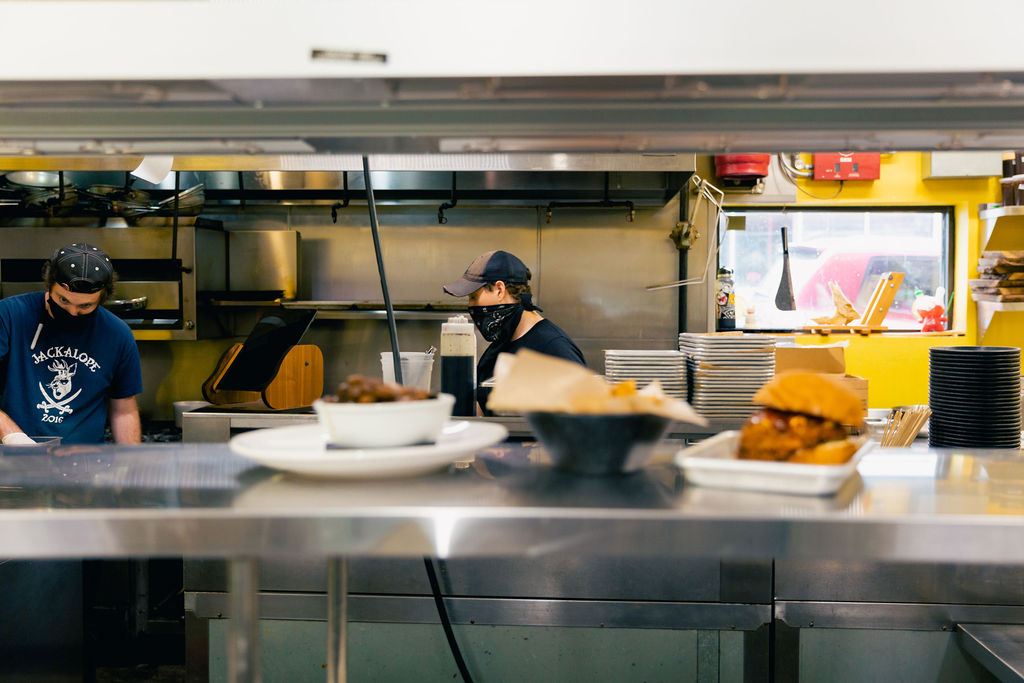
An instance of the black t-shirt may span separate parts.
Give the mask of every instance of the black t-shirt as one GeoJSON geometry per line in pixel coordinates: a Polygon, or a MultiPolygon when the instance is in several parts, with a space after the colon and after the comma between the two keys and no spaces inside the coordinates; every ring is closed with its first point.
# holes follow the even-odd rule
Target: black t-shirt
{"type": "MultiPolygon", "coordinates": [[[[483,353],[477,365],[477,383],[485,381],[493,376],[497,357],[501,353],[514,353],[525,348],[548,355],[566,359],[581,364],[585,364],[584,356],[580,350],[566,333],[553,323],[545,318],[536,323],[525,335],[502,345],[492,343],[483,353]]],[[[490,387],[477,387],[477,400],[485,415],[493,415],[485,407],[490,391],[490,387]]]]}

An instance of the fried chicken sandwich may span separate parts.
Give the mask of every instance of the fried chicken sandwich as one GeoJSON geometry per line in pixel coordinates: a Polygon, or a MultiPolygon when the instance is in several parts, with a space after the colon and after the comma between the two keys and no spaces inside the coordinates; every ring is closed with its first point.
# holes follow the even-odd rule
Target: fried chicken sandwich
{"type": "Polygon", "coordinates": [[[754,402],[764,407],[750,416],[740,433],[739,458],[818,464],[840,464],[849,460],[862,443],[861,439],[849,437],[845,426],[860,426],[863,422],[863,407],[857,396],[826,375],[810,373],[793,372],[778,375],[762,387],[754,396],[754,402]]]}

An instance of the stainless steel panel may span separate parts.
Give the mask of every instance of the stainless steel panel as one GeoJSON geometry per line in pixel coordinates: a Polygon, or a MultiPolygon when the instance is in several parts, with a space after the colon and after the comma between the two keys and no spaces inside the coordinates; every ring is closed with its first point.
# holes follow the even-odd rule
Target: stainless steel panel
{"type": "MultiPolygon", "coordinates": [[[[75,241],[84,241],[99,247],[109,254],[117,269],[117,259],[171,259],[173,229],[165,225],[155,226],[124,228],[70,227],[8,227],[0,231],[0,250],[6,258],[48,258],[54,248],[75,241]]],[[[196,229],[189,224],[178,227],[177,254],[183,268],[181,303],[184,322],[181,329],[134,330],[136,339],[191,340],[196,339],[196,229]]],[[[173,303],[165,308],[177,309],[178,292],[177,283],[155,283],[143,280],[137,291],[128,280],[121,282],[117,290],[119,295],[127,296],[133,292],[151,290],[156,301],[150,303],[149,308],[158,308],[157,302],[163,303],[173,294],[173,303]]],[[[15,283],[13,287],[4,282],[0,287],[0,296],[7,296],[27,290],[25,283],[15,283]]]]}
{"type": "Polygon", "coordinates": [[[228,290],[283,290],[283,299],[295,299],[298,293],[298,274],[300,270],[300,234],[294,231],[282,230],[237,230],[228,233],[230,269],[228,290]]]}
{"type": "Polygon", "coordinates": [[[776,595],[783,600],[901,602],[1024,605],[1024,568],[1017,566],[984,565],[883,563],[853,560],[840,562],[826,559],[810,559],[804,560],[780,559],[775,562],[775,579],[776,595]]]}
{"type": "MultiPolygon", "coordinates": [[[[718,560],[688,560],[648,558],[568,557],[557,556],[546,558],[505,558],[499,559],[467,558],[437,562],[437,570],[443,593],[453,596],[483,596],[509,598],[538,598],[734,602],[719,595],[718,560]]],[[[349,561],[349,586],[352,593],[399,594],[430,594],[422,560],[354,558],[349,561]]],[[[327,560],[295,559],[267,559],[262,563],[260,589],[265,591],[325,592],[327,560]]],[[[185,569],[185,589],[195,591],[226,591],[227,585],[223,562],[189,562],[185,569]]],[[[770,603],[770,590],[759,593],[757,602],[770,603]]]]}
{"type": "Polygon", "coordinates": [[[539,283],[539,300],[545,315],[567,332],[583,349],[590,367],[603,371],[603,352],[609,338],[619,339],[625,348],[634,348],[641,339],[647,348],[677,349],[677,294],[674,290],[644,291],[646,285],[678,279],[678,253],[667,236],[676,222],[677,205],[671,202],[660,210],[637,210],[635,222],[627,222],[625,209],[555,210],[548,225],[542,216],[539,234],[539,251],[534,270],[539,283]]]}
{"type": "Polygon", "coordinates": [[[780,600],[775,602],[775,618],[791,628],[826,628],[900,630],[931,630],[952,631],[958,623],[1024,624],[1024,607],[1001,605],[976,605],[856,602],[821,602],[780,600]]]}
{"type": "MultiPolygon", "coordinates": [[[[634,628],[657,628],[752,631],[769,622],[772,613],[769,605],[655,602],[542,600],[446,597],[445,603],[453,624],[634,628]]],[[[355,622],[401,623],[438,623],[437,609],[431,596],[386,596],[349,594],[349,620],[355,622]]],[[[260,593],[259,615],[264,619],[327,620],[327,598],[322,594],[284,593],[260,593]]],[[[187,608],[201,618],[222,618],[228,615],[228,596],[223,593],[193,593],[188,595],[187,608]]]]}
{"type": "Polygon", "coordinates": [[[774,599],[773,588],[773,562],[768,560],[750,561],[723,560],[720,564],[720,591],[719,600],[725,602],[770,602],[774,599]]]}
{"type": "MultiPolygon", "coordinates": [[[[412,303],[456,304],[460,300],[443,293],[442,285],[461,276],[467,266],[482,252],[499,248],[515,253],[536,271],[537,239],[537,211],[533,208],[504,208],[500,210],[458,207],[447,212],[448,224],[438,225],[436,204],[425,206],[379,207],[381,249],[392,300],[395,304],[412,303]]],[[[293,228],[301,231],[303,274],[300,299],[379,302],[383,300],[365,206],[353,205],[338,213],[338,224],[332,225],[328,209],[296,208],[290,212],[288,219],[293,228]]]]}
{"type": "Polygon", "coordinates": [[[245,430],[259,428],[278,427],[315,422],[317,418],[315,414],[269,413],[219,413],[198,412],[182,414],[182,438],[185,443],[223,443],[228,441],[235,430],[245,430]]]}
{"type": "Polygon", "coordinates": [[[980,662],[987,670],[995,675],[1004,683],[1024,681],[1024,626],[997,626],[989,624],[960,624],[957,629],[959,642],[963,648],[980,662]]]}
{"type": "Polygon", "coordinates": [[[716,683],[720,680],[719,669],[720,635],[717,631],[702,631],[698,632],[698,660],[697,683],[716,683]]]}

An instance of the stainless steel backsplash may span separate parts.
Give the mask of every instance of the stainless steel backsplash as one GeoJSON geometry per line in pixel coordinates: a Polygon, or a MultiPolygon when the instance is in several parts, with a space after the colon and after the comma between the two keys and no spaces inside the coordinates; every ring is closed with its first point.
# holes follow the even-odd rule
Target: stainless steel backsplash
{"type": "MultiPolygon", "coordinates": [[[[438,225],[435,205],[378,206],[382,252],[392,300],[396,305],[465,303],[443,293],[441,285],[457,278],[476,255],[494,248],[516,253],[532,269],[535,298],[547,317],[565,330],[583,350],[590,368],[603,373],[604,348],[675,348],[678,329],[678,290],[645,291],[645,285],[678,280],[678,253],[668,236],[679,216],[675,199],[661,208],[638,208],[634,222],[627,222],[625,209],[555,209],[549,224],[542,207],[457,207],[446,212],[449,223],[438,225]]],[[[301,234],[301,269],[297,300],[383,303],[366,206],[360,202],[343,209],[334,225],[327,206],[259,206],[203,214],[224,221],[227,230],[295,230],[301,234]]],[[[256,320],[256,310],[216,310],[213,324],[221,326],[227,337],[189,342],[141,341],[145,391],[139,402],[144,417],[157,420],[173,419],[172,401],[201,398],[201,386],[226,348],[244,337],[256,320]]],[[[379,353],[390,349],[387,323],[378,319],[316,320],[302,341],[320,346],[325,356],[325,388],[329,391],[351,372],[380,376],[379,353]]],[[[441,320],[398,320],[398,342],[402,350],[422,350],[439,344],[441,320]]],[[[435,368],[433,384],[439,386],[439,368],[435,368]]],[[[487,343],[478,339],[480,352],[487,343]]]]}

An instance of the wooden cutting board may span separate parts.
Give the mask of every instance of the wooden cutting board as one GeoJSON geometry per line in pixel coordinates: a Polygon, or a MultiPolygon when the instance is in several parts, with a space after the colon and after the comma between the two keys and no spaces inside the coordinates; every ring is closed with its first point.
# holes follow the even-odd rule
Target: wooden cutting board
{"type": "Polygon", "coordinates": [[[222,356],[215,370],[203,385],[203,396],[209,402],[218,405],[261,402],[271,409],[280,410],[310,406],[312,402],[323,395],[323,354],[320,348],[314,345],[296,345],[287,352],[272,379],[262,391],[219,390],[218,386],[243,346],[239,343],[232,346],[222,356]]]}

